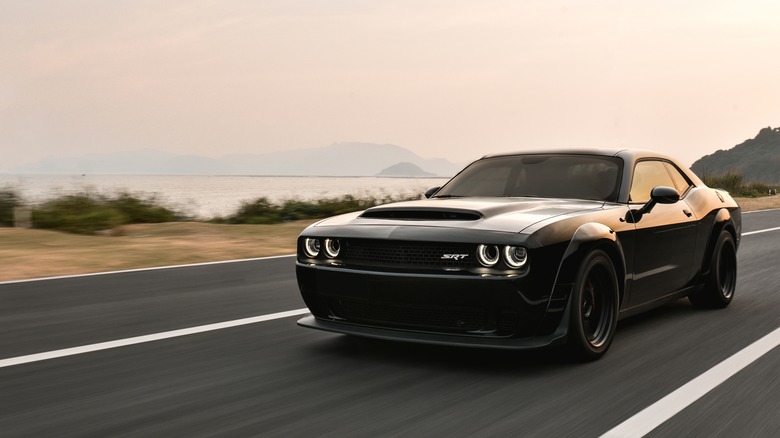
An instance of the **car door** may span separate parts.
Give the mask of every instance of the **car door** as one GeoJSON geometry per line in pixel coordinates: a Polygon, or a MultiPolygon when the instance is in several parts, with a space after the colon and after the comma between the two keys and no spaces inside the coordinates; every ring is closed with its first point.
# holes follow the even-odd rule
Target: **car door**
{"type": "Polygon", "coordinates": [[[628,303],[630,308],[662,297],[686,287],[691,281],[698,223],[693,211],[685,201],[684,197],[690,184],[671,163],[661,160],[644,160],[636,163],[630,192],[630,209],[638,209],[650,199],[650,192],[654,187],[663,186],[675,188],[681,196],[680,200],[672,204],[656,204],[650,213],[645,214],[635,222],[635,235],[633,280],[628,303]]]}

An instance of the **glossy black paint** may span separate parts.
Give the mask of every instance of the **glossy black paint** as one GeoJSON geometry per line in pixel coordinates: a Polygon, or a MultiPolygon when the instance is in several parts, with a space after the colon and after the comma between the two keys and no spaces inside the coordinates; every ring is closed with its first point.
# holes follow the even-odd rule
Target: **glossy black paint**
{"type": "Polygon", "coordinates": [[[449,186],[425,194],[428,199],[385,205],[324,220],[305,229],[299,238],[296,269],[300,292],[313,315],[298,321],[302,326],[342,333],[419,342],[501,348],[533,348],[566,341],[572,289],[578,269],[584,257],[596,248],[606,253],[614,267],[619,287],[619,317],[628,316],[695,292],[703,286],[717,238],[722,230],[728,230],[738,247],[741,230],[741,209],[726,192],[709,189],[691,172],[669,157],[649,152],[626,150],[563,150],[491,155],[482,160],[518,160],[525,156],[601,157],[620,164],[614,191],[602,200],[488,196],[440,198],[449,186]],[[677,170],[688,187],[654,187],[644,202],[631,201],[634,167],[645,161],[677,170]],[[527,248],[528,263],[516,270],[501,262],[489,268],[473,261],[478,245],[527,248]],[[339,239],[342,252],[336,258],[306,256],[302,249],[305,239],[339,239]]]}

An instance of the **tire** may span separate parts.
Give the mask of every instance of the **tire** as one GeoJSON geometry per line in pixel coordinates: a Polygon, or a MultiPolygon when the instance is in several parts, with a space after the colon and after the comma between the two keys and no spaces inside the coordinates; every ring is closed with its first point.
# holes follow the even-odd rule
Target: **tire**
{"type": "Polygon", "coordinates": [[[711,309],[718,308],[724,308],[729,305],[733,298],[736,287],[737,275],[737,266],[736,247],[732,235],[724,229],[718,237],[709,266],[709,271],[703,288],[688,297],[694,307],[711,309]]]}
{"type": "Polygon", "coordinates": [[[616,272],[611,260],[605,252],[600,250],[594,250],[584,258],[578,270],[570,303],[569,318],[569,330],[567,344],[569,352],[576,360],[590,361],[595,360],[603,356],[611,344],[617,324],[619,300],[619,293],[616,272]]]}

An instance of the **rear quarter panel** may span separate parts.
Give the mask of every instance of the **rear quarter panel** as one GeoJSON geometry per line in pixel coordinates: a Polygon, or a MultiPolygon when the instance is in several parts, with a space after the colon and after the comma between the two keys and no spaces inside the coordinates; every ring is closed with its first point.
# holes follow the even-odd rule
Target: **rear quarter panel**
{"type": "Polygon", "coordinates": [[[697,235],[697,241],[695,251],[695,262],[699,268],[700,274],[706,273],[709,268],[709,263],[715,239],[725,227],[732,232],[738,247],[741,234],[741,210],[738,204],[727,192],[703,186],[693,188],[684,199],[691,208],[699,221],[697,235]]]}

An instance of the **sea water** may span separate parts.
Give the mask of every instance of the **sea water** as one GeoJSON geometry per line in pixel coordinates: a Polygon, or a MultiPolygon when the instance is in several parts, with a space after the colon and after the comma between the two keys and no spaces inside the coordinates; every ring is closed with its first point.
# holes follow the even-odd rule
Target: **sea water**
{"type": "Polygon", "coordinates": [[[370,177],[288,177],[250,176],[158,175],[17,175],[0,174],[0,189],[11,189],[21,196],[24,202],[32,205],[50,199],[70,194],[91,193],[109,196],[124,192],[140,197],[154,197],[160,204],[192,217],[203,219],[229,215],[237,210],[243,202],[250,202],[263,196],[273,203],[294,199],[306,201],[350,195],[359,198],[412,197],[421,195],[429,188],[443,185],[447,178],[392,178],[370,177]]]}

